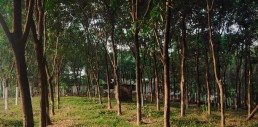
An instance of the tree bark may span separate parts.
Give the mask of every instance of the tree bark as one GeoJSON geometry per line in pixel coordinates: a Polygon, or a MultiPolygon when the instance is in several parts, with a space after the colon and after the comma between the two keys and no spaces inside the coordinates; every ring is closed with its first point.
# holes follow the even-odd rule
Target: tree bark
{"type": "Polygon", "coordinates": [[[15,97],[16,95],[15,99],[16,97],[15,101],[15,105],[18,105],[19,92],[18,83],[16,80],[16,93],[15,97]]]}
{"type": "Polygon", "coordinates": [[[186,14],[183,14],[182,23],[182,44],[181,59],[181,66],[180,64],[181,70],[180,69],[181,73],[181,78],[180,85],[181,105],[181,117],[184,117],[185,115],[185,94],[187,97],[187,94],[185,92],[185,74],[184,76],[185,70],[185,58],[186,54],[185,56],[186,44],[186,27],[185,20],[186,14]]]}
{"type": "Polygon", "coordinates": [[[59,75],[58,68],[55,73],[55,86],[56,98],[57,102],[56,100],[57,105],[57,109],[60,109],[60,98],[59,85],[59,75]]]}
{"type": "Polygon", "coordinates": [[[8,84],[9,81],[8,80],[10,79],[6,78],[4,80],[5,85],[4,86],[4,94],[5,106],[5,110],[8,110],[8,88],[9,82],[8,84]]]}
{"type": "Polygon", "coordinates": [[[151,78],[150,81],[150,101],[152,104],[153,100],[153,80],[152,79],[154,78],[151,78]]]}
{"type": "Polygon", "coordinates": [[[31,0],[29,3],[28,10],[26,14],[26,19],[24,27],[24,31],[22,31],[22,18],[21,20],[22,14],[22,6],[21,1],[16,0],[18,1],[13,1],[13,26],[12,24],[13,29],[12,33],[10,32],[6,22],[5,22],[3,17],[1,13],[0,14],[0,23],[7,38],[12,48],[14,56],[16,68],[16,75],[18,82],[18,86],[19,86],[22,105],[23,121],[23,126],[26,127],[33,127],[34,125],[32,107],[29,88],[29,84],[27,74],[27,69],[25,59],[25,46],[29,32],[29,31],[31,24],[33,14],[34,6],[34,0],[31,0]]]}
{"type": "Polygon", "coordinates": [[[210,116],[211,112],[211,107],[210,92],[209,77],[209,56],[207,55],[209,55],[207,47],[204,49],[206,49],[205,58],[205,79],[207,94],[207,105],[208,109],[207,112],[210,116]]]}
{"type": "Polygon", "coordinates": [[[111,28],[112,26],[111,35],[112,50],[113,52],[113,68],[115,83],[115,87],[116,91],[115,95],[117,103],[117,115],[120,116],[122,114],[121,109],[120,94],[119,79],[118,71],[117,56],[116,48],[114,40],[114,31],[115,27],[114,24],[115,26],[114,22],[115,23],[113,15],[112,14],[111,23],[111,28]]]}
{"type": "Polygon", "coordinates": [[[196,76],[197,86],[197,98],[196,102],[198,107],[200,107],[200,96],[201,90],[200,86],[201,88],[200,84],[200,80],[199,76],[200,78],[199,73],[199,34],[198,32],[198,36],[197,39],[198,37],[197,42],[197,49],[196,54],[197,52],[196,59],[196,70],[197,76],[196,74],[197,78],[196,76]]]}
{"type": "Polygon", "coordinates": [[[155,81],[155,89],[156,103],[156,110],[159,111],[160,110],[159,97],[159,79],[157,66],[156,55],[155,51],[154,50],[153,55],[154,67],[155,81]]]}
{"type": "Polygon", "coordinates": [[[164,74],[163,73],[164,83],[164,127],[170,127],[170,121],[169,123],[170,117],[170,89],[169,72],[169,61],[168,50],[168,46],[170,42],[170,26],[171,12],[171,8],[169,6],[171,5],[171,1],[170,0],[166,0],[166,12],[165,17],[166,17],[164,33],[164,37],[163,52],[163,62],[162,60],[163,64],[164,74]]]}
{"type": "Polygon", "coordinates": [[[215,0],[212,0],[212,5],[210,6],[207,0],[207,7],[208,23],[209,37],[209,41],[211,49],[212,56],[213,60],[213,65],[214,73],[217,85],[218,85],[220,93],[220,102],[221,118],[221,127],[224,127],[225,125],[224,107],[224,102],[223,98],[224,100],[223,93],[223,87],[221,82],[218,76],[217,69],[217,64],[216,57],[214,49],[214,45],[212,37],[211,19],[211,12],[213,7],[214,1],[215,0]]]}
{"type": "Polygon", "coordinates": [[[248,116],[246,119],[246,121],[250,120],[252,117],[253,119],[253,117],[257,111],[258,109],[258,105],[256,105],[256,106],[253,110],[248,116]]]}
{"type": "Polygon", "coordinates": [[[110,85],[109,76],[108,63],[108,57],[107,53],[108,53],[106,50],[105,55],[105,59],[106,63],[105,61],[106,67],[106,80],[108,91],[108,107],[106,108],[111,109],[112,108],[111,105],[110,91],[110,85]]]}
{"type": "Polygon", "coordinates": [[[37,59],[38,73],[39,84],[40,92],[40,125],[41,127],[45,127],[52,122],[50,122],[49,114],[47,114],[47,91],[47,80],[45,66],[45,60],[43,52],[43,39],[44,21],[44,3],[41,1],[37,1],[37,9],[36,13],[38,13],[38,14],[36,18],[38,19],[35,25],[34,21],[31,28],[33,37],[34,44],[34,48],[37,59]],[[37,24],[37,28],[36,26],[37,24]]]}
{"type": "MultiPolygon", "coordinates": [[[[250,73],[252,73],[252,69],[250,57],[250,52],[248,52],[248,60],[249,64],[248,71],[248,77],[247,92],[247,100],[248,114],[249,116],[251,113],[251,78],[252,74],[250,73]]],[[[249,49],[250,51],[250,47],[249,45],[249,49]]]]}
{"type": "Polygon", "coordinates": [[[54,104],[54,95],[53,90],[52,77],[51,77],[47,63],[45,64],[45,68],[47,76],[47,80],[49,87],[49,93],[51,101],[51,111],[52,115],[55,115],[54,104]]]}
{"type": "MultiPolygon", "coordinates": [[[[235,108],[237,111],[240,105],[239,96],[240,89],[237,88],[240,86],[239,83],[240,80],[239,79],[240,76],[239,75],[242,63],[242,58],[241,56],[239,61],[240,62],[236,61],[236,72],[235,87],[235,108]]],[[[239,53],[238,50],[237,48],[237,53],[239,53]]]]}

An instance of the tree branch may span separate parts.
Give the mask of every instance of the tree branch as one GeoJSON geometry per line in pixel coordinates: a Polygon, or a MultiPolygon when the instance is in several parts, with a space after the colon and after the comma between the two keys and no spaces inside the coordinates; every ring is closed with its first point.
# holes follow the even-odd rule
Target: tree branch
{"type": "MultiPolygon", "coordinates": [[[[26,15],[26,22],[24,28],[23,37],[22,35],[22,40],[27,40],[28,35],[29,33],[30,27],[33,21],[32,15],[33,17],[34,4],[34,0],[30,0],[29,7],[29,8],[26,15]]],[[[26,41],[22,41],[25,43],[26,43],[26,41]]]]}
{"type": "Polygon", "coordinates": [[[0,14],[0,23],[3,29],[5,34],[10,42],[12,41],[10,41],[12,34],[10,32],[8,27],[1,13],[0,14]]]}

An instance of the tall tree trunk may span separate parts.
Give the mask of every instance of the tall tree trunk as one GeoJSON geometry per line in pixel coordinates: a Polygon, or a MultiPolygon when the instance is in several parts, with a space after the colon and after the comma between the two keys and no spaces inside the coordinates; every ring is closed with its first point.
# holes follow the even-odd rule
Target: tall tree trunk
{"type": "MultiPolygon", "coordinates": [[[[240,86],[239,83],[240,79],[239,81],[240,76],[239,76],[242,63],[242,57],[240,57],[239,63],[237,59],[236,64],[236,72],[235,87],[235,108],[237,111],[240,105],[239,97],[240,89],[237,88],[240,86]]],[[[237,48],[237,52],[238,54],[238,50],[237,48]]]]}
{"type": "Polygon", "coordinates": [[[248,70],[248,77],[247,92],[247,100],[248,114],[249,116],[251,113],[251,83],[252,69],[250,55],[250,47],[249,45],[248,57],[248,61],[249,65],[248,70]]]}
{"type": "Polygon", "coordinates": [[[159,111],[160,110],[159,97],[159,79],[157,66],[156,55],[155,51],[154,50],[153,55],[154,67],[155,81],[155,89],[156,103],[156,110],[159,111]]]}
{"type": "Polygon", "coordinates": [[[39,85],[40,91],[40,125],[41,127],[45,127],[46,125],[46,96],[47,98],[46,93],[46,89],[47,81],[46,77],[45,64],[43,56],[43,50],[42,43],[40,42],[34,42],[34,46],[37,58],[38,70],[39,85]]]}
{"type": "Polygon", "coordinates": [[[95,81],[96,81],[98,94],[99,104],[102,104],[101,92],[99,82],[99,72],[97,72],[97,75],[95,81]]]}
{"type": "Polygon", "coordinates": [[[105,58],[106,70],[106,80],[108,91],[108,107],[106,108],[111,109],[112,108],[111,105],[110,91],[110,85],[109,76],[108,63],[108,57],[107,53],[108,53],[106,50],[105,54],[105,58]]]}
{"type": "Polygon", "coordinates": [[[13,4],[13,15],[12,26],[13,28],[12,33],[10,32],[6,22],[5,21],[1,13],[0,14],[0,23],[7,38],[12,48],[14,56],[16,68],[16,77],[18,81],[18,86],[19,86],[22,105],[23,122],[23,126],[26,127],[33,127],[34,125],[32,107],[29,88],[29,84],[27,74],[27,68],[25,60],[25,46],[29,32],[29,31],[31,24],[33,14],[34,6],[34,0],[27,1],[28,5],[29,4],[27,7],[26,20],[25,18],[24,32],[22,29],[22,4],[20,0],[14,0],[12,6],[13,4]]]}
{"type": "Polygon", "coordinates": [[[91,87],[91,83],[90,76],[88,68],[86,71],[87,85],[87,97],[90,98],[91,98],[90,87],[91,87]]]}
{"type": "Polygon", "coordinates": [[[196,74],[197,78],[196,76],[197,80],[196,78],[197,84],[197,101],[196,102],[198,107],[200,107],[200,94],[201,90],[200,86],[201,88],[200,84],[199,71],[199,33],[198,33],[197,48],[196,63],[196,70],[197,76],[196,74]]]}
{"type": "Polygon", "coordinates": [[[56,100],[57,105],[57,109],[60,109],[60,98],[59,85],[59,74],[58,70],[56,70],[55,75],[55,86],[56,98],[57,102],[56,100]]]}
{"type": "MultiPolygon", "coordinates": [[[[140,73],[140,63],[139,48],[138,36],[138,32],[139,32],[137,28],[135,28],[134,35],[133,34],[134,38],[135,51],[136,67],[136,99],[137,103],[136,101],[137,105],[137,125],[140,125],[142,117],[141,114],[141,86],[140,82],[141,84],[140,78],[141,80],[140,73]]],[[[135,25],[134,27],[136,27],[135,25]]]]}
{"type": "MultiPolygon", "coordinates": [[[[21,49],[15,49],[19,51],[15,51],[15,59],[16,67],[17,77],[19,85],[21,101],[22,102],[23,120],[23,127],[33,127],[34,125],[33,114],[32,110],[31,97],[29,85],[27,74],[27,67],[25,61],[25,50],[21,51],[21,49]]],[[[25,46],[24,47],[25,49],[25,46]]]]}
{"type": "Polygon", "coordinates": [[[164,80],[164,127],[170,127],[170,121],[169,123],[170,117],[170,92],[169,69],[169,61],[168,50],[168,46],[170,42],[170,27],[171,11],[171,7],[170,9],[171,2],[170,0],[166,0],[166,17],[164,33],[164,37],[163,52],[163,66],[164,72],[163,76],[164,80]]]}
{"type": "Polygon", "coordinates": [[[51,111],[52,115],[55,115],[54,106],[54,95],[53,90],[52,77],[51,77],[47,63],[45,64],[45,68],[47,76],[47,80],[49,87],[49,93],[51,101],[51,111]]]}
{"type": "Polygon", "coordinates": [[[50,116],[47,116],[46,108],[47,104],[46,102],[47,94],[47,81],[45,67],[45,60],[43,54],[43,42],[44,18],[44,6],[42,1],[38,1],[37,4],[37,8],[39,9],[35,12],[38,13],[37,18],[39,19],[36,23],[33,23],[31,28],[33,37],[34,44],[34,48],[36,55],[37,59],[38,73],[39,84],[40,92],[40,126],[43,127],[47,127],[45,126],[49,123],[46,123],[51,121],[47,121],[47,118],[50,116]],[[37,28],[36,26],[37,24],[37,28]]]}
{"type": "Polygon", "coordinates": [[[51,124],[50,115],[49,102],[48,94],[49,94],[48,90],[48,86],[46,83],[46,124],[49,125],[51,124]]]}
{"type": "Polygon", "coordinates": [[[208,50],[206,45],[206,49],[205,47],[206,51],[205,56],[205,79],[207,94],[207,102],[208,110],[207,112],[210,116],[211,112],[211,106],[210,93],[209,78],[209,58],[208,54],[209,56],[208,50]]]}
{"type": "MultiPolygon", "coordinates": [[[[112,17],[111,20],[112,20],[111,23],[112,30],[111,31],[111,41],[112,45],[113,57],[113,69],[114,73],[115,85],[116,83],[115,87],[116,91],[115,95],[117,102],[117,112],[118,110],[117,114],[118,116],[122,114],[121,109],[120,94],[119,79],[118,71],[117,56],[116,48],[114,40],[114,34],[115,24],[114,17],[112,17]]],[[[114,16],[113,14],[112,16],[114,16]]]]}
{"type": "Polygon", "coordinates": [[[183,14],[182,23],[182,44],[181,59],[181,77],[180,86],[181,102],[181,117],[185,116],[185,94],[187,97],[187,94],[185,92],[185,74],[184,76],[185,68],[185,58],[186,54],[185,56],[186,44],[186,27],[185,20],[186,14],[183,14]]]}
{"type": "Polygon", "coordinates": [[[153,78],[151,78],[150,81],[150,101],[152,104],[153,100],[153,78]]]}
{"type": "Polygon", "coordinates": [[[223,98],[224,100],[223,93],[223,87],[221,82],[218,76],[217,69],[217,64],[216,57],[214,49],[214,45],[212,37],[211,19],[211,12],[213,7],[214,1],[215,0],[212,0],[212,2],[211,7],[207,1],[207,8],[208,20],[207,18],[208,22],[209,37],[209,41],[211,49],[211,50],[213,61],[213,65],[214,73],[217,85],[218,85],[220,93],[220,102],[221,118],[221,127],[224,127],[225,125],[224,107],[224,102],[223,98]]]}

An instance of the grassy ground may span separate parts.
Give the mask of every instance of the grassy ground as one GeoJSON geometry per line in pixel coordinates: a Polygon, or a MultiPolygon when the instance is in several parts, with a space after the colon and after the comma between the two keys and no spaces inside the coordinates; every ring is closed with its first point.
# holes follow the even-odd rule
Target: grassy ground
{"type": "MultiPolygon", "coordinates": [[[[59,110],[55,110],[57,115],[51,116],[52,123],[54,124],[49,127],[70,127],[93,126],[116,126],[120,127],[127,126],[135,126],[136,116],[136,107],[135,103],[122,103],[122,109],[123,115],[119,117],[116,114],[115,106],[115,101],[112,102],[113,110],[107,110],[106,108],[107,102],[104,98],[104,105],[97,104],[97,100],[84,98],[85,97],[61,97],[61,107],[59,110]]],[[[186,117],[182,118],[180,116],[180,108],[178,104],[172,103],[171,110],[171,126],[189,127],[214,126],[219,126],[220,121],[220,117],[219,113],[214,108],[211,116],[207,115],[205,111],[205,107],[198,108],[194,106],[190,106],[186,113],[186,117]]],[[[9,109],[4,111],[4,103],[3,99],[0,99],[0,127],[22,126],[22,117],[20,107],[14,105],[15,100],[12,98],[9,99],[9,109]]],[[[247,122],[243,122],[246,116],[246,111],[242,110],[238,111],[230,110],[226,110],[226,126],[247,126],[258,127],[258,114],[251,120],[247,122]]],[[[163,122],[163,111],[155,111],[155,103],[145,103],[143,107],[143,122],[142,126],[162,126],[163,122]]],[[[39,99],[35,97],[32,101],[33,101],[33,106],[35,126],[39,126],[39,99]]]]}

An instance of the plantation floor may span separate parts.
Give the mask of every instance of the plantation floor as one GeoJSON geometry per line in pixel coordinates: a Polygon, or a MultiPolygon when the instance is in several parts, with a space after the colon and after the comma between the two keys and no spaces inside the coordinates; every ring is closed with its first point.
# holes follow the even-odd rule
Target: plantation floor
{"type": "MultiPolygon", "coordinates": [[[[122,111],[123,115],[117,116],[115,108],[115,101],[112,101],[113,110],[107,110],[106,108],[107,102],[104,98],[104,104],[97,104],[97,99],[88,99],[84,97],[62,97],[60,109],[56,110],[56,115],[50,117],[53,123],[54,124],[48,127],[71,127],[94,126],[105,126],[103,127],[116,126],[120,127],[129,126],[135,126],[136,116],[136,107],[135,103],[122,103],[122,111]]],[[[198,108],[195,106],[189,106],[189,108],[186,112],[186,117],[182,118],[180,116],[180,108],[178,104],[172,102],[171,111],[171,125],[183,127],[184,126],[190,127],[211,126],[219,126],[220,121],[220,117],[219,113],[214,108],[210,116],[206,114],[204,106],[198,108]]],[[[15,101],[13,97],[9,99],[9,109],[4,111],[4,101],[1,97],[0,102],[0,127],[5,127],[22,126],[22,120],[21,107],[13,105],[15,101]]],[[[226,126],[242,126],[244,127],[249,126],[258,127],[258,114],[251,120],[247,122],[243,122],[246,117],[246,111],[244,110],[237,111],[233,110],[226,110],[226,126]]],[[[143,107],[143,122],[142,126],[153,126],[158,127],[162,126],[163,122],[163,111],[155,111],[155,103],[148,103],[146,102],[143,107]]],[[[39,100],[37,96],[32,99],[33,103],[33,107],[35,126],[39,126],[39,100]]]]}

